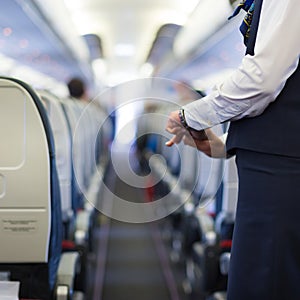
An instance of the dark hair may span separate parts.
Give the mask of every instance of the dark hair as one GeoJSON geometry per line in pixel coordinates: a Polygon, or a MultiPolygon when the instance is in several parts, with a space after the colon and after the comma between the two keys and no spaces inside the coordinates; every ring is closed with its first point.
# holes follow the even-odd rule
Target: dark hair
{"type": "Polygon", "coordinates": [[[85,85],[83,81],[79,78],[73,78],[68,82],[67,86],[68,86],[70,96],[77,98],[78,98],[82,97],[85,92],[85,85]]]}

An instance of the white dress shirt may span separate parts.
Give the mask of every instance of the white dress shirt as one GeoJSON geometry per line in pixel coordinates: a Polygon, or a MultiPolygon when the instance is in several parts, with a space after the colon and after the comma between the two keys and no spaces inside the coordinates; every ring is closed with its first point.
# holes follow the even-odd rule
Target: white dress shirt
{"type": "MultiPolygon", "coordinates": [[[[214,126],[225,121],[237,120],[246,117],[252,117],[261,114],[270,103],[274,101],[285,85],[286,81],[297,68],[300,52],[300,19],[299,15],[300,11],[300,0],[264,0],[262,7],[259,26],[256,40],[254,56],[246,55],[243,59],[240,66],[227,78],[221,83],[215,86],[210,94],[183,107],[187,124],[191,127],[199,130],[214,126]]],[[[300,92],[300,81],[299,83],[299,94],[300,92]]]]}

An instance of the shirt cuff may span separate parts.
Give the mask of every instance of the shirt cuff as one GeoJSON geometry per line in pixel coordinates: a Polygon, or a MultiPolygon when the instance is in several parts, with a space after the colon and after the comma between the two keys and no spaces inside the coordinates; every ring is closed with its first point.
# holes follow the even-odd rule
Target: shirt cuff
{"type": "Polygon", "coordinates": [[[212,127],[220,123],[219,117],[212,106],[210,102],[209,96],[205,97],[183,106],[185,118],[188,125],[190,127],[197,130],[201,130],[212,127]]]}

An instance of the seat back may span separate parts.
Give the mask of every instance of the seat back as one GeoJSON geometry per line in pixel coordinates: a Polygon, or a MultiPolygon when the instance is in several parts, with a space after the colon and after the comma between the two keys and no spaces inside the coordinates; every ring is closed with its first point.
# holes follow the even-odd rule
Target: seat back
{"type": "Polygon", "coordinates": [[[198,180],[200,163],[200,152],[196,149],[192,147],[187,146],[183,146],[181,150],[181,160],[180,181],[180,185],[183,189],[187,189],[188,190],[193,191],[195,187],[198,180]]]}
{"type": "Polygon", "coordinates": [[[222,210],[227,212],[227,214],[232,214],[234,218],[236,212],[236,208],[238,197],[238,176],[237,169],[235,161],[235,157],[233,157],[225,161],[224,175],[223,182],[223,199],[222,210]]]}
{"type": "MultiPolygon", "coordinates": [[[[210,201],[215,201],[217,192],[221,184],[224,170],[224,160],[222,159],[209,157],[200,151],[198,154],[200,156],[199,160],[198,181],[195,188],[195,195],[198,195],[198,199],[197,202],[202,206],[204,203],[205,205],[210,201]]],[[[218,136],[221,136],[223,133],[223,129],[221,125],[218,125],[210,129],[218,136]]]]}
{"type": "Polygon", "coordinates": [[[85,162],[86,153],[85,136],[85,128],[82,126],[78,126],[79,124],[82,111],[78,105],[77,100],[65,99],[64,104],[65,110],[69,120],[72,133],[72,157],[74,166],[72,167],[76,170],[75,175],[76,182],[78,186],[82,193],[84,193],[86,188],[85,181],[85,169],[86,171],[85,162]]]}
{"type": "Polygon", "coordinates": [[[46,91],[37,91],[46,109],[53,133],[55,145],[56,166],[59,180],[60,191],[61,195],[62,215],[63,220],[66,224],[73,218],[71,181],[72,177],[71,152],[71,137],[66,117],[59,99],[55,96],[46,91]]]}
{"type": "Polygon", "coordinates": [[[83,191],[81,190],[84,185],[84,146],[82,142],[83,138],[84,132],[81,127],[77,129],[79,132],[79,138],[74,139],[75,133],[78,123],[80,117],[80,113],[76,104],[73,100],[69,99],[63,99],[63,108],[68,120],[71,132],[72,148],[72,205],[74,210],[77,211],[78,209],[83,207],[83,191]],[[78,171],[75,173],[75,169],[78,171]]]}
{"type": "Polygon", "coordinates": [[[0,77],[0,135],[1,139],[0,150],[0,236],[1,243],[0,258],[0,272],[7,272],[9,279],[21,281],[21,298],[39,297],[47,300],[54,285],[61,253],[62,231],[60,199],[60,195],[55,162],[55,152],[52,134],[44,107],[36,93],[26,84],[18,80],[0,77]]]}
{"type": "Polygon", "coordinates": [[[91,147],[92,127],[91,129],[92,124],[90,116],[87,109],[87,111],[85,111],[87,104],[80,101],[75,100],[79,114],[79,120],[78,122],[74,139],[82,138],[82,142],[84,147],[84,165],[83,169],[84,173],[84,189],[86,190],[88,189],[92,166],[91,165],[91,147]],[[77,133],[78,129],[83,131],[83,137],[82,135],[77,133]]]}
{"type": "Polygon", "coordinates": [[[165,155],[168,167],[172,175],[178,176],[180,173],[181,167],[181,163],[180,150],[182,147],[181,143],[177,145],[175,145],[172,147],[167,149],[168,151],[165,155]]]}

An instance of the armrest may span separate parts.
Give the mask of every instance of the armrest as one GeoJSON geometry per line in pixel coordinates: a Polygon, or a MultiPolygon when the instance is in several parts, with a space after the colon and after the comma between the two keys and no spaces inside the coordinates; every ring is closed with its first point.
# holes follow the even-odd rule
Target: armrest
{"type": "MultiPolygon", "coordinates": [[[[76,252],[67,252],[62,254],[59,265],[57,277],[57,297],[60,295],[69,294],[69,295],[73,293],[73,285],[75,276],[80,266],[79,263],[79,254],[76,252]]],[[[60,299],[65,299],[63,298],[57,298],[60,299]]]]}
{"type": "Polygon", "coordinates": [[[228,252],[224,252],[226,253],[221,254],[220,259],[220,271],[222,275],[228,275],[230,263],[230,258],[231,254],[228,252]]]}
{"type": "Polygon", "coordinates": [[[62,286],[57,286],[56,289],[56,293],[55,300],[68,300],[69,298],[69,288],[66,286],[60,285],[62,286]]]}
{"type": "Polygon", "coordinates": [[[88,238],[90,223],[91,213],[93,212],[85,210],[84,210],[77,212],[76,224],[76,228],[74,238],[75,236],[75,243],[78,245],[84,245],[88,238]]]}
{"type": "Polygon", "coordinates": [[[217,292],[215,293],[210,297],[206,300],[226,300],[227,297],[226,292],[217,292]]]}

